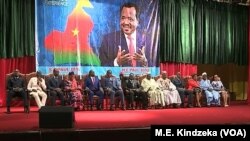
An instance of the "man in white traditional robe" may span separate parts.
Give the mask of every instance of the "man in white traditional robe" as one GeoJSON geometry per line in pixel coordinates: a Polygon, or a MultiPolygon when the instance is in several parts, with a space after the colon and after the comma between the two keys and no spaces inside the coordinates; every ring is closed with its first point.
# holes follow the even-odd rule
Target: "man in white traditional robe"
{"type": "Polygon", "coordinates": [[[37,71],[37,75],[36,77],[32,77],[29,81],[27,87],[28,91],[30,91],[30,95],[32,95],[34,97],[36,102],[39,109],[43,106],[45,106],[47,98],[47,94],[43,91],[45,91],[47,87],[46,86],[45,81],[42,77],[42,76],[41,72],[37,71]],[[39,98],[41,97],[42,99],[39,98]]]}
{"type": "Polygon", "coordinates": [[[143,91],[147,92],[149,97],[150,97],[150,106],[160,106],[165,107],[165,103],[164,96],[163,92],[160,90],[159,86],[154,79],[151,78],[151,74],[148,73],[146,78],[143,79],[141,83],[141,85],[143,89],[143,91]]]}
{"type": "Polygon", "coordinates": [[[177,90],[175,85],[170,81],[171,80],[167,78],[167,72],[165,71],[163,71],[161,76],[157,81],[158,84],[161,90],[162,90],[165,97],[166,106],[170,106],[179,107],[181,103],[181,99],[179,94],[177,90]]]}

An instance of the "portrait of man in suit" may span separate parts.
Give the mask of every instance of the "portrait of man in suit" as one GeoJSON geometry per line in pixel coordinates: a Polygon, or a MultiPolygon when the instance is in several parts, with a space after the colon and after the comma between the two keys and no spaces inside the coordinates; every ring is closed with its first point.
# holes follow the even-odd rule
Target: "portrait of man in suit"
{"type": "Polygon", "coordinates": [[[139,9],[137,5],[133,3],[125,3],[121,6],[120,11],[120,30],[106,34],[103,38],[99,52],[99,56],[101,63],[102,66],[106,66],[133,67],[148,67],[155,66],[155,64],[151,64],[151,57],[154,56],[152,50],[150,50],[150,46],[145,44],[150,44],[146,39],[146,35],[147,33],[145,31],[141,32],[136,28],[139,26],[139,9]]]}

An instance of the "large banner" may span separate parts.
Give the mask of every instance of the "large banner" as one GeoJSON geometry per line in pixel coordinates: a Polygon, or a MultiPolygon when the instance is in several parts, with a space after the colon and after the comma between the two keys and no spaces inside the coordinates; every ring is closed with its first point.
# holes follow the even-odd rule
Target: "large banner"
{"type": "Polygon", "coordinates": [[[113,74],[117,76],[121,73],[126,74],[132,73],[137,74],[144,74],[150,72],[154,76],[159,74],[159,54],[158,50],[159,42],[159,11],[158,0],[36,0],[36,69],[45,74],[51,73],[54,68],[58,68],[62,74],[66,74],[71,71],[73,71],[77,74],[86,74],[91,69],[95,71],[96,75],[104,75],[107,70],[112,70],[113,74]]]}

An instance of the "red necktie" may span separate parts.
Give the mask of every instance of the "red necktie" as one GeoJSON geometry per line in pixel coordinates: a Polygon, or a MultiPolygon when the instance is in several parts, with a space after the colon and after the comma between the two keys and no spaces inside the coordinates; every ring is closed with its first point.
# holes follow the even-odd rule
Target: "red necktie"
{"type": "MultiPolygon", "coordinates": [[[[132,58],[133,54],[134,56],[135,50],[133,42],[133,38],[130,36],[128,36],[129,42],[129,52],[132,58]]],[[[131,66],[135,67],[136,65],[136,60],[133,59],[131,65],[131,66]]]]}

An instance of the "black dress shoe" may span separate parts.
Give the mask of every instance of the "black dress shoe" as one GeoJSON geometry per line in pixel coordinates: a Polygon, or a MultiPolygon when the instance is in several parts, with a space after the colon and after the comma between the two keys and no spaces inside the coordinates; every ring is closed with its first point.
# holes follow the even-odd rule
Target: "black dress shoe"
{"type": "Polygon", "coordinates": [[[110,111],[114,111],[114,106],[112,105],[111,104],[110,111]]]}
{"type": "Polygon", "coordinates": [[[29,113],[29,109],[28,106],[25,106],[24,109],[24,113],[29,113]]]}
{"type": "Polygon", "coordinates": [[[7,107],[7,109],[6,113],[8,114],[12,113],[10,111],[10,107],[7,107]]]}
{"type": "Polygon", "coordinates": [[[10,110],[7,110],[6,114],[11,114],[10,110]]]}
{"type": "Polygon", "coordinates": [[[126,109],[123,105],[121,109],[123,110],[127,110],[126,109]]]}
{"type": "Polygon", "coordinates": [[[102,111],[103,110],[101,106],[99,106],[98,105],[97,110],[102,111]]]}

